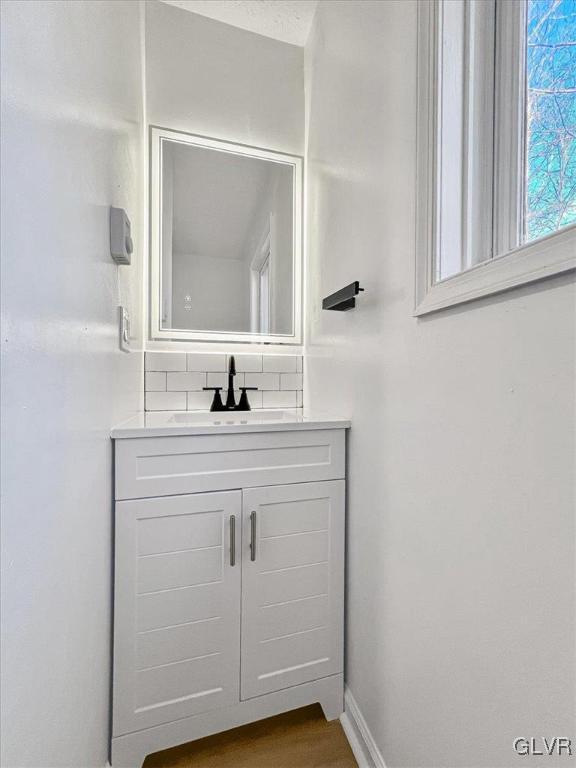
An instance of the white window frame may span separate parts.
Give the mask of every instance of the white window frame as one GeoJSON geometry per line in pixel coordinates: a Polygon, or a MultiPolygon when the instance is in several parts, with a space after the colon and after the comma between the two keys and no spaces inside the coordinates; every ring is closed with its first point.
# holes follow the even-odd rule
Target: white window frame
{"type": "Polygon", "coordinates": [[[261,266],[258,275],[259,311],[259,324],[261,333],[269,333],[270,325],[270,259],[268,256],[261,266]]]}
{"type": "MultiPolygon", "coordinates": [[[[525,5],[524,0],[511,0],[497,5],[497,34],[500,38],[497,45],[495,115],[489,115],[495,124],[504,120],[504,126],[496,130],[492,149],[493,155],[483,159],[497,170],[494,187],[494,209],[499,212],[493,227],[493,252],[500,255],[477,264],[462,250],[463,271],[437,282],[435,276],[438,251],[438,222],[441,218],[442,191],[439,187],[439,154],[442,143],[440,133],[441,117],[439,108],[440,78],[440,46],[442,0],[419,0],[418,7],[418,109],[416,235],[416,298],[414,316],[420,316],[576,269],[576,226],[571,225],[543,238],[518,246],[522,224],[520,215],[523,191],[520,183],[523,164],[523,138],[520,133],[523,84],[514,74],[522,71],[522,67],[514,66],[514,57],[522,55],[522,21],[525,5]]],[[[472,109],[472,120],[478,114],[472,109]]]]}
{"type": "Polygon", "coordinates": [[[268,224],[254,256],[250,264],[250,297],[251,333],[269,333],[271,312],[271,306],[270,285],[273,280],[273,263],[271,241],[272,222],[269,216],[268,224]],[[262,297],[262,274],[265,268],[267,272],[268,290],[267,306],[263,308],[262,297]],[[263,323],[263,314],[265,319],[263,323]]]}

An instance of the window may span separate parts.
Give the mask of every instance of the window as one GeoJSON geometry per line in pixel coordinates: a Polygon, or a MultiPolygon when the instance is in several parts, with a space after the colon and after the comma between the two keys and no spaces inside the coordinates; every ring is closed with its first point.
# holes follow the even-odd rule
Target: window
{"type": "Polygon", "coordinates": [[[419,5],[419,111],[417,255],[417,314],[422,314],[576,268],[576,0],[422,0],[419,5]]]}
{"type": "Polygon", "coordinates": [[[250,296],[251,318],[251,332],[270,333],[270,309],[271,297],[270,293],[271,273],[271,246],[272,216],[270,215],[267,227],[250,265],[251,292],[250,296]]]}
{"type": "Polygon", "coordinates": [[[576,222],[576,0],[530,0],[527,4],[526,37],[526,176],[524,196],[524,240],[530,241],[547,235],[576,222]]]}

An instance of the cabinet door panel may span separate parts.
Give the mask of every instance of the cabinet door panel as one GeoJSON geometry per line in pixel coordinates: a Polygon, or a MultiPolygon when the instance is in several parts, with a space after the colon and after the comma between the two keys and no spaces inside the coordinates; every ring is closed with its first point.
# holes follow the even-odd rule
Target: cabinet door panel
{"type": "Polygon", "coordinates": [[[308,499],[285,503],[276,507],[268,506],[267,513],[260,522],[261,534],[264,537],[294,534],[310,531],[324,531],[328,529],[329,521],[329,511],[322,498],[308,499]]]}
{"type": "Polygon", "coordinates": [[[330,574],[327,562],[302,568],[281,570],[276,572],[268,571],[266,579],[259,579],[258,588],[262,607],[275,605],[289,601],[297,601],[321,595],[329,594],[330,574]]]}
{"type": "Polygon", "coordinates": [[[238,540],[235,568],[230,565],[229,517],[235,514],[239,529],[242,494],[238,491],[117,502],[116,511],[115,646],[114,651],[114,736],[120,735],[234,703],[239,700],[240,648],[240,579],[241,554],[238,540]]]}
{"type": "Polygon", "coordinates": [[[215,525],[212,516],[199,514],[193,516],[185,515],[141,520],[138,527],[138,547],[140,556],[152,555],[221,546],[221,530],[219,526],[215,525]]]}
{"type": "Polygon", "coordinates": [[[140,595],[175,588],[194,586],[214,582],[221,582],[223,574],[222,541],[218,546],[204,549],[139,557],[138,578],[138,590],[140,595]]]}
{"type": "Polygon", "coordinates": [[[314,629],[319,626],[328,625],[330,618],[330,602],[327,595],[288,601],[273,605],[268,605],[260,612],[261,634],[261,640],[269,640],[282,635],[286,626],[290,626],[293,632],[297,632],[314,629]]]}
{"type": "MultiPolygon", "coordinates": [[[[189,701],[201,702],[204,698],[208,700],[223,690],[220,670],[221,660],[217,652],[209,656],[191,659],[174,664],[138,671],[137,675],[135,696],[136,712],[142,712],[155,710],[161,707],[165,708],[170,705],[183,704],[189,701]]],[[[203,706],[198,711],[206,711],[203,706]]],[[[207,708],[213,708],[210,704],[207,708]]]]}
{"type": "Polygon", "coordinates": [[[302,565],[310,565],[327,562],[329,553],[329,530],[296,534],[266,537],[261,535],[259,553],[261,572],[269,571],[277,572],[285,568],[292,568],[302,565]]]}
{"type": "Polygon", "coordinates": [[[330,674],[325,672],[318,674],[318,667],[322,668],[330,659],[330,627],[325,625],[315,629],[292,633],[271,639],[259,641],[259,664],[261,668],[260,679],[273,678],[279,678],[284,680],[281,687],[286,687],[286,676],[293,672],[308,669],[313,670],[313,679],[330,674]]]}
{"type": "Polygon", "coordinates": [[[341,672],[343,667],[344,492],[344,480],[243,490],[242,532],[244,547],[243,563],[241,696],[246,699],[341,672]],[[250,558],[251,512],[256,512],[256,559],[250,558]]]}
{"type": "Polygon", "coordinates": [[[139,669],[143,669],[207,655],[213,652],[214,647],[221,647],[225,641],[224,633],[226,628],[221,617],[214,617],[189,623],[150,630],[137,633],[137,665],[139,669]]]}
{"type": "Polygon", "coordinates": [[[214,582],[186,588],[161,592],[156,592],[140,595],[138,599],[137,628],[138,632],[191,622],[219,617],[225,614],[228,597],[223,591],[220,583],[214,582]]]}

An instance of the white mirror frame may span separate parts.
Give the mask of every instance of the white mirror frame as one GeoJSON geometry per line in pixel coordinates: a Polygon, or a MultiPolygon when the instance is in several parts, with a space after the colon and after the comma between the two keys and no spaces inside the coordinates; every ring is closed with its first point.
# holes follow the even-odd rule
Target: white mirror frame
{"type": "Polygon", "coordinates": [[[303,202],[302,157],[171,130],[151,126],[150,131],[150,249],[149,333],[151,340],[168,342],[173,341],[298,345],[302,345],[302,212],[303,202]],[[293,171],[293,334],[236,333],[221,331],[203,331],[163,329],[161,325],[162,303],[162,287],[161,250],[162,240],[162,141],[177,142],[285,164],[291,166],[293,171]]]}

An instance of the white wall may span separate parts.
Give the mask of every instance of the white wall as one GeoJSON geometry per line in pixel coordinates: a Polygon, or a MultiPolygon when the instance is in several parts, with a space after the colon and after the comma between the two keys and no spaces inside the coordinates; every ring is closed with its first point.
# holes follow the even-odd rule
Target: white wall
{"type": "Polygon", "coordinates": [[[294,154],[302,154],[304,133],[303,64],[302,48],[259,35],[153,0],[146,3],[146,65],[148,121],[153,125],[263,147],[294,154]]]}
{"type": "MultiPolygon", "coordinates": [[[[310,316],[306,390],[307,404],[353,416],[349,447],[347,682],[389,767],[511,766],[525,758],[515,758],[511,743],[516,736],[574,736],[574,391],[575,294],[572,278],[561,278],[419,320],[413,319],[416,65],[416,2],[370,2],[321,2],[307,52],[308,84],[310,316]],[[320,298],[357,278],[366,289],[353,313],[320,312],[320,298]]],[[[547,766],[574,764],[574,758],[543,758],[547,766]]]]}
{"type": "Polygon", "coordinates": [[[141,405],[142,353],[122,354],[117,347],[116,309],[121,300],[130,307],[138,335],[141,305],[139,212],[141,208],[141,86],[138,3],[129,1],[15,2],[2,3],[2,431],[2,550],[3,669],[2,674],[2,765],[12,768],[19,766],[85,768],[105,765],[108,751],[111,605],[112,457],[109,428],[141,405]],[[132,220],[136,246],[132,267],[115,267],[109,256],[108,205],[125,206],[132,220]]]}

